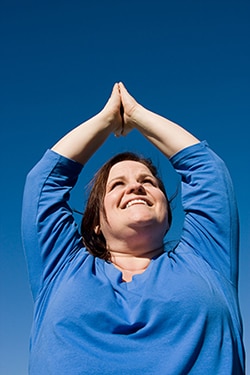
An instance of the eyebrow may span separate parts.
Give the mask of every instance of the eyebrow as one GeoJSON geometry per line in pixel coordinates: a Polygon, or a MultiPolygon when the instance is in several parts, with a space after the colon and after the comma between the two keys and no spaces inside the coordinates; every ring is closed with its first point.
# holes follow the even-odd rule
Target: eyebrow
{"type": "MultiPolygon", "coordinates": [[[[157,179],[153,174],[149,173],[142,172],[144,173],[138,174],[139,178],[143,178],[148,177],[152,178],[157,181],[157,179]]],[[[107,185],[109,185],[118,180],[120,180],[124,181],[126,179],[125,176],[122,175],[120,176],[115,177],[108,182],[107,185]]]]}
{"type": "Polygon", "coordinates": [[[123,176],[119,176],[115,177],[109,181],[108,181],[106,185],[108,186],[112,185],[113,182],[121,180],[122,181],[126,180],[125,179],[125,177],[123,176]]]}

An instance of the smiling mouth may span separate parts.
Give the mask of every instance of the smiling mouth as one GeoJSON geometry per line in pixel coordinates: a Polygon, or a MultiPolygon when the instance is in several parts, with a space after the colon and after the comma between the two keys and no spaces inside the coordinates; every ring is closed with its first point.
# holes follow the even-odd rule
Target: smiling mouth
{"type": "Polygon", "coordinates": [[[148,202],[144,200],[140,199],[135,199],[130,201],[129,201],[126,206],[125,208],[128,208],[134,205],[138,204],[142,204],[148,206],[149,206],[148,202]]]}

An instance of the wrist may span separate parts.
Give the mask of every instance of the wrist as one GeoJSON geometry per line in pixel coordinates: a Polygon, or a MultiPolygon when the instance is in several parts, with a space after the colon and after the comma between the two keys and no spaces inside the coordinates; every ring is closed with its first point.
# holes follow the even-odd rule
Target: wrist
{"type": "Polygon", "coordinates": [[[140,127],[140,124],[143,124],[147,118],[147,113],[148,111],[141,105],[137,103],[130,109],[129,113],[126,113],[125,120],[126,123],[131,126],[136,128],[140,127]]]}
{"type": "Polygon", "coordinates": [[[117,136],[123,135],[124,125],[123,119],[120,110],[116,113],[109,111],[104,107],[99,113],[95,116],[98,121],[99,126],[100,130],[104,130],[110,133],[114,133],[117,136]]]}

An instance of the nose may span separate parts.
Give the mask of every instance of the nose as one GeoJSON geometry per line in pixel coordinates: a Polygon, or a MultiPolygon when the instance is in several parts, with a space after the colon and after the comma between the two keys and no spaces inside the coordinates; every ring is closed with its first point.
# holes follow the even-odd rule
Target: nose
{"type": "Polygon", "coordinates": [[[139,182],[135,181],[128,184],[126,193],[129,194],[133,193],[136,194],[145,194],[145,190],[143,185],[139,182]]]}

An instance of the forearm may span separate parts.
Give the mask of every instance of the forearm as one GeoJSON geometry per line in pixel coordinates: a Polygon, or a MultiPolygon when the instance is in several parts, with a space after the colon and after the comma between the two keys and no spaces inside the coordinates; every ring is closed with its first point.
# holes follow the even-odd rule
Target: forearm
{"type": "Polygon", "coordinates": [[[66,157],[77,161],[82,164],[85,164],[96,150],[100,147],[110,134],[113,130],[113,129],[109,121],[107,121],[106,117],[100,112],[95,116],[80,125],[67,134],[57,143],[53,146],[52,150],[66,157]]]}
{"type": "Polygon", "coordinates": [[[134,111],[134,127],[136,128],[151,142],[162,152],[169,158],[176,153],[181,150],[185,148],[194,144],[199,143],[199,140],[190,133],[180,126],[171,121],[140,106],[134,111]]]}
{"type": "Polygon", "coordinates": [[[118,136],[122,130],[122,120],[120,110],[121,104],[118,84],[115,84],[111,95],[104,108],[96,115],[74,129],[61,139],[52,149],[56,152],[68,158],[75,160],[82,164],[86,163],[95,151],[99,148],[113,131],[118,136]]]}
{"type": "Polygon", "coordinates": [[[198,139],[181,127],[173,122],[145,108],[141,105],[129,94],[124,85],[120,82],[119,87],[120,87],[121,99],[124,110],[125,133],[134,127],[138,130],[163,153],[169,158],[170,157],[179,151],[194,144],[199,143],[198,139]]]}

